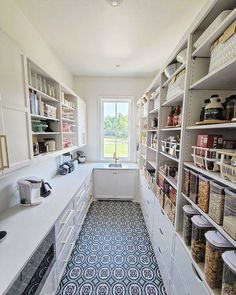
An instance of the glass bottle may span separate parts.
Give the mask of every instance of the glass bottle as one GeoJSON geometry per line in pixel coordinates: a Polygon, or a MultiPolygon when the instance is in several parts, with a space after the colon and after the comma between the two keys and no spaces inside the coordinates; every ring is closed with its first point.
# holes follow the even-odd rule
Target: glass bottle
{"type": "Polygon", "coordinates": [[[214,95],[212,95],[210,99],[210,103],[206,105],[205,110],[204,120],[222,120],[223,116],[223,107],[221,103],[221,98],[216,94],[214,95]]]}
{"type": "Polygon", "coordinates": [[[205,111],[205,109],[206,105],[210,103],[210,99],[205,99],[201,109],[200,116],[200,121],[204,121],[205,111]]]}

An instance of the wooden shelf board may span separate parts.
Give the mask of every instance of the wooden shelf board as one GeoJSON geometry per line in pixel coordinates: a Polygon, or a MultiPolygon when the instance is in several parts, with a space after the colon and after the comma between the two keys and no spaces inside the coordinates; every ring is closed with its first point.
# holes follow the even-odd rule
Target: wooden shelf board
{"type": "Polygon", "coordinates": [[[162,106],[173,106],[179,104],[181,104],[183,100],[184,92],[183,90],[182,92],[178,93],[174,96],[167,100],[163,103],[162,102],[162,106]]]}
{"type": "Polygon", "coordinates": [[[228,27],[236,18],[236,7],[222,22],[212,33],[200,46],[196,49],[195,50],[192,54],[193,57],[210,57],[210,49],[212,45],[224,32],[228,27]]]}
{"type": "Polygon", "coordinates": [[[160,154],[161,154],[166,157],[174,161],[179,162],[179,159],[176,158],[168,154],[161,151],[160,150],[160,154]]]}
{"type": "Polygon", "coordinates": [[[236,241],[229,235],[225,232],[222,226],[217,224],[209,215],[199,208],[197,204],[196,204],[188,197],[184,194],[182,192],[182,195],[192,206],[193,207],[200,212],[200,214],[206,218],[223,236],[235,247],[236,247],[236,241]]]}
{"type": "Polygon", "coordinates": [[[236,76],[232,73],[235,73],[236,69],[236,58],[234,58],[222,66],[208,74],[204,77],[190,86],[190,89],[197,90],[202,90],[206,89],[211,90],[236,90],[236,76]]]}
{"type": "Polygon", "coordinates": [[[38,90],[35,88],[29,85],[28,84],[29,89],[30,89],[38,93],[42,97],[44,101],[47,101],[59,103],[59,100],[51,96],[50,96],[47,94],[39,90],[38,90]]]}
{"type": "Polygon", "coordinates": [[[59,122],[59,119],[54,119],[49,117],[33,114],[31,114],[31,117],[34,118],[45,120],[47,120],[59,122]]]}
{"type": "Polygon", "coordinates": [[[162,88],[163,86],[163,88],[167,86],[172,79],[183,70],[185,69],[186,65],[187,64],[182,64],[171,76],[170,78],[169,78],[164,82],[162,88]]]}
{"type": "Polygon", "coordinates": [[[236,122],[231,122],[233,123],[228,123],[216,124],[200,125],[195,125],[186,127],[186,129],[190,130],[207,129],[213,129],[230,128],[236,128],[236,122]]]}
{"type": "Polygon", "coordinates": [[[165,176],[160,170],[157,172],[167,180],[169,184],[177,190],[177,183],[173,183],[175,182],[171,179],[172,178],[165,176]]]}
{"type": "Polygon", "coordinates": [[[236,190],[236,183],[233,183],[229,181],[222,178],[219,172],[214,172],[206,170],[203,169],[196,166],[195,166],[193,162],[184,162],[184,164],[185,166],[194,170],[211,178],[225,185],[226,186],[230,187],[236,190]]]}

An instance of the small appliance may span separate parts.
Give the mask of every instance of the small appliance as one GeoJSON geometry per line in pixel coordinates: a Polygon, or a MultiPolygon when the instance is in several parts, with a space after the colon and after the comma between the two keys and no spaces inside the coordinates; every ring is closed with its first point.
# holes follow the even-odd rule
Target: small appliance
{"type": "Polygon", "coordinates": [[[46,197],[49,195],[50,195],[52,187],[51,186],[48,182],[44,182],[43,180],[41,185],[40,192],[40,196],[45,198],[46,197]]]}
{"type": "Polygon", "coordinates": [[[71,161],[67,162],[66,162],[61,165],[60,164],[59,171],[58,169],[60,175],[65,175],[72,172],[73,170],[74,172],[74,163],[71,161]]]}
{"type": "Polygon", "coordinates": [[[17,183],[19,183],[18,184],[20,196],[20,201],[22,206],[31,206],[38,205],[42,202],[43,198],[40,195],[40,190],[42,183],[43,180],[41,178],[33,177],[30,177],[19,180],[17,183]]]}
{"type": "Polygon", "coordinates": [[[85,163],[86,159],[86,157],[83,151],[78,151],[76,152],[77,156],[77,159],[78,163],[85,163]]]}
{"type": "Polygon", "coordinates": [[[7,237],[7,232],[5,231],[0,231],[0,243],[4,238],[5,240],[6,235],[7,237]]]}

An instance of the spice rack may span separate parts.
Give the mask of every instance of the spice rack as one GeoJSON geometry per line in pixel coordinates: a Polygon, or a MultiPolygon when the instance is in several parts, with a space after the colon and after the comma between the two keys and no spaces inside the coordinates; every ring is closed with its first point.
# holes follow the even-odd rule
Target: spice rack
{"type": "MultiPolygon", "coordinates": [[[[225,122],[223,121],[219,124],[195,125],[199,120],[200,113],[204,100],[216,94],[224,98],[236,94],[236,79],[232,74],[236,67],[236,58],[233,58],[217,69],[209,73],[208,72],[210,61],[210,47],[215,40],[220,37],[231,23],[236,20],[236,13],[235,2],[231,1],[212,1],[206,8],[199,17],[199,20],[193,24],[177,46],[173,53],[156,76],[151,84],[145,91],[144,97],[148,100],[144,103],[142,96],[138,103],[143,102],[141,108],[144,108],[145,104],[152,105],[153,94],[159,87],[160,101],[157,114],[158,118],[158,143],[156,151],[156,164],[155,168],[156,192],[156,196],[160,201],[162,209],[166,214],[163,199],[163,195],[158,184],[159,174],[170,185],[177,190],[176,201],[175,221],[173,225],[174,236],[172,240],[172,249],[177,249],[186,256],[186,261],[189,261],[192,265],[201,282],[201,289],[190,290],[189,282],[184,282],[187,274],[181,273],[185,271],[179,268],[175,264],[175,250],[167,251],[172,257],[173,262],[170,266],[168,270],[163,270],[163,278],[168,271],[168,278],[165,282],[165,286],[168,292],[176,288],[173,285],[175,267],[177,269],[189,294],[221,294],[221,290],[210,288],[205,278],[204,271],[204,263],[196,263],[193,259],[191,254],[190,247],[185,244],[183,238],[183,206],[189,204],[201,215],[236,248],[236,240],[225,230],[223,226],[216,223],[208,214],[207,210],[203,210],[196,204],[183,192],[184,180],[184,168],[190,169],[196,173],[227,187],[232,190],[236,190],[236,183],[222,177],[221,171],[216,171],[206,170],[200,167],[194,165],[192,154],[197,142],[197,136],[202,134],[213,135],[222,135],[224,139],[228,139],[236,140],[236,126],[235,122],[225,122]],[[194,48],[194,44],[200,35],[221,12],[228,9],[232,10],[217,28],[212,32],[198,48],[194,48]],[[180,92],[166,100],[167,94],[167,89],[173,78],[183,70],[185,70],[184,89],[180,92]],[[180,142],[179,157],[177,158],[162,149],[162,142],[170,136],[180,136],[180,142]],[[167,118],[172,106],[178,105],[182,106],[182,117],[181,126],[167,127],[167,118]],[[164,71],[167,66],[176,62],[176,56],[183,48],[187,48],[187,56],[186,60],[169,78],[165,75],[164,71]],[[166,162],[178,166],[177,182],[165,174],[161,168],[166,162]],[[178,248],[183,247],[183,251],[178,248]]],[[[152,156],[151,149],[147,147],[144,153],[139,153],[139,165],[141,170],[147,170],[148,160],[152,156]]],[[[153,242],[154,251],[160,246],[158,240],[153,242]]],[[[149,107],[148,118],[152,111],[152,107],[149,107]]],[[[155,235],[156,230],[154,226],[153,230],[155,235]]],[[[168,219],[165,223],[169,224],[168,219]]],[[[160,268],[162,273],[161,263],[160,268]]]]}

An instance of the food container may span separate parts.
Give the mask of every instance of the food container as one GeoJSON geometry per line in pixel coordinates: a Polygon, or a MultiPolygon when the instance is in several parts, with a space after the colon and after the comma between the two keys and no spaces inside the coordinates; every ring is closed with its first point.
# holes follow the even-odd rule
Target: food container
{"type": "Polygon", "coordinates": [[[222,291],[221,295],[235,295],[236,293],[236,251],[228,251],[224,253],[223,252],[222,257],[224,262],[223,273],[223,278],[222,291]]]}
{"type": "Polygon", "coordinates": [[[222,225],[223,223],[224,208],[225,198],[225,187],[218,183],[211,181],[210,184],[210,192],[209,207],[209,211],[208,213],[209,215],[217,224],[222,225]]]}
{"type": "Polygon", "coordinates": [[[221,177],[234,183],[236,183],[236,151],[234,150],[219,150],[218,153],[220,159],[218,162],[220,169],[221,177]]]}
{"type": "Polygon", "coordinates": [[[160,189],[159,202],[162,208],[164,208],[165,199],[165,195],[163,191],[161,190],[160,189]]]}
{"type": "Polygon", "coordinates": [[[192,171],[190,171],[190,189],[189,198],[196,204],[197,204],[198,196],[198,188],[199,178],[199,174],[192,171]]]}
{"type": "Polygon", "coordinates": [[[203,135],[198,135],[197,138],[197,145],[198,147],[207,148],[215,148],[219,149],[222,148],[223,140],[223,136],[221,135],[209,135],[205,134],[203,135]]]}
{"type": "Polygon", "coordinates": [[[231,190],[225,189],[225,204],[224,213],[223,224],[223,228],[232,238],[236,240],[236,192],[231,190]]]}
{"type": "Polygon", "coordinates": [[[176,204],[176,197],[177,193],[176,189],[170,186],[169,189],[169,197],[171,201],[175,206],[176,204]]]}
{"type": "Polygon", "coordinates": [[[51,138],[47,138],[49,139],[44,139],[44,140],[48,145],[48,151],[51,152],[56,150],[56,143],[55,139],[51,138]]]}
{"type": "Polygon", "coordinates": [[[196,146],[192,146],[193,150],[193,154],[192,155],[194,163],[194,165],[206,170],[215,171],[219,171],[219,166],[218,162],[220,158],[220,156],[218,152],[220,151],[219,149],[211,148],[205,148],[196,146]]]}
{"type": "Polygon", "coordinates": [[[208,230],[213,229],[213,227],[210,222],[207,221],[204,217],[200,215],[196,215],[191,218],[192,224],[192,232],[191,249],[191,253],[193,258],[197,263],[202,262],[204,262],[205,258],[205,254],[206,242],[205,234],[208,230]]]}
{"type": "Polygon", "coordinates": [[[175,63],[173,64],[172,64],[166,67],[164,71],[167,78],[169,79],[174,73],[181,65],[181,63],[175,63]]]}
{"type": "Polygon", "coordinates": [[[205,265],[204,270],[205,278],[209,286],[213,289],[217,288],[221,288],[222,284],[223,264],[222,254],[226,251],[228,250],[232,250],[234,248],[232,244],[219,233],[219,232],[215,230],[213,231],[209,231],[205,234],[206,240],[206,248],[205,265]]]}
{"type": "Polygon", "coordinates": [[[209,205],[210,187],[210,179],[204,176],[200,175],[199,176],[199,180],[198,197],[198,203],[197,203],[199,207],[200,208],[205,212],[207,213],[209,209],[209,205]]]}
{"type": "Polygon", "coordinates": [[[56,114],[57,108],[47,104],[45,104],[44,111],[45,116],[51,118],[56,119],[56,114]]]}
{"type": "Polygon", "coordinates": [[[181,63],[186,63],[187,55],[187,48],[186,48],[182,50],[181,50],[176,57],[176,60],[181,63]]]}
{"type": "Polygon", "coordinates": [[[177,95],[182,93],[184,89],[185,75],[185,70],[183,70],[173,78],[170,82],[168,86],[166,98],[166,100],[168,100],[177,95]]]}
{"type": "Polygon", "coordinates": [[[205,110],[204,120],[206,121],[209,120],[222,120],[223,118],[223,104],[222,106],[221,101],[222,99],[216,94],[217,95],[212,95],[210,99],[210,103],[206,105],[205,110]]]}
{"type": "Polygon", "coordinates": [[[183,179],[183,193],[188,197],[189,197],[190,189],[190,170],[188,168],[184,168],[183,179]]]}
{"type": "Polygon", "coordinates": [[[164,187],[165,179],[159,172],[158,179],[158,184],[161,189],[164,190],[164,187]]]}
{"type": "Polygon", "coordinates": [[[199,214],[197,210],[195,209],[190,205],[186,205],[184,206],[183,207],[183,238],[186,245],[189,246],[191,245],[192,229],[192,223],[191,219],[194,215],[198,215],[199,214]]]}

